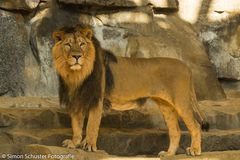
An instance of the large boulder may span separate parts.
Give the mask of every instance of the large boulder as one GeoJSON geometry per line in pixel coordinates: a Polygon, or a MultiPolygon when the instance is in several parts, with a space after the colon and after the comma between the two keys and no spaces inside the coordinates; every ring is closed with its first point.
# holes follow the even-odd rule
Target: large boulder
{"type": "Polygon", "coordinates": [[[27,51],[28,39],[27,35],[27,31],[24,25],[24,21],[22,16],[20,14],[16,14],[6,11],[0,10],[0,25],[1,23],[0,32],[0,68],[0,95],[7,95],[16,96],[23,95],[24,93],[24,77],[23,79],[24,69],[25,54],[27,51]]]}
{"type": "Polygon", "coordinates": [[[236,80],[240,80],[240,24],[240,15],[236,15],[236,16],[229,18],[224,22],[226,23],[213,23],[210,25],[205,25],[203,29],[201,29],[200,36],[205,44],[211,60],[214,64],[219,78],[232,79],[236,80]]]}
{"type": "Polygon", "coordinates": [[[18,10],[27,11],[31,11],[37,7],[40,2],[40,0],[1,0],[0,3],[0,8],[8,10],[18,10]]]}
{"type": "Polygon", "coordinates": [[[239,38],[240,30],[239,24],[240,20],[240,1],[230,0],[224,0],[202,1],[198,1],[182,0],[179,4],[179,14],[181,18],[195,25],[198,30],[200,37],[204,43],[208,53],[211,61],[214,65],[217,72],[217,77],[221,78],[233,80],[240,80],[240,60],[239,62],[240,52],[239,50],[240,42],[239,38]]]}

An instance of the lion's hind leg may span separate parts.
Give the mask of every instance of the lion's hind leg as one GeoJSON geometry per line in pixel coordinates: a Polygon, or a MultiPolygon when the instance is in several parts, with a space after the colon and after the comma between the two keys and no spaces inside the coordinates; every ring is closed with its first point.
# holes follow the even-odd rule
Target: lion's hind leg
{"type": "Polygon", "coordinates": [[[82,139],[82,133],[84,121],[84,117],[85,117],[83,113],[83,112],[80,111],[79,113],[72,113],[70,114],[71,118],[71,123],[72,127],[73,135],[72,139],[67,139],[62,142],[63,147],[71,148],[73,149],[79,147],[82,139]]]}
{"type": "Polygon", "coordinates": [[[186,149],[186,154],[189,155],[193,156],[200,155],[201,153],[201,131],[199,123],[195,119],[193,110],[190,104],[189,103],[185,103],[185,105],[180,104],[182,103],[177,103],[175,107],[177,111],[179,116],[181,117],[189,131],[191,136],[191,146],[186,149]]]}
{"type": "Polygon", "coordinates": [[[167,152],[163,151],[159,152],[159,156],[163,157],[164,156],[170,156],[175,155],[176,152],[179,146],[179,144],[181,133],[179,126],[178,119],[178,115],[176,111],[171,105],[167,104],[160,99],[155,99],[163,115],[167,126],[169,131],[169,134],[170,144],[167,152]]]}

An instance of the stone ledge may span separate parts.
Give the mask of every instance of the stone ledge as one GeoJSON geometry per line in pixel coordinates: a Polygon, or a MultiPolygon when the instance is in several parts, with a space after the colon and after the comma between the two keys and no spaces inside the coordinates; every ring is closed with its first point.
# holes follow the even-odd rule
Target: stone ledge
{"type": "MultiPolygon", "coordinates": [[[[120,129],[104,128],[100,128],[100,131],[98,141],[98,149],[103,150],[110,154],[122,156],[132,156],[142,154],[153,155],[157,155],[158,152],[167,149],[169,141],[167,131],[163,131],[156,129],[120,129]]],[[[7,144],[14,144],[12,145],[21,144],[27,145],[30,144],[38,144],[52,146],[60,146],[63,140],[71,138],[72,134],[70,129],[35,129],[33,130],[15,130],[4,132],[0,135],[3,138],[7,136],[10,139],[7,141],[0,141],[2,145],[7,144]]],[[[224,150],[236,150],[240,149],[240,130],[232,131],[211,130],[210,132],[202,132],[202,151],[206,152],[224,150]]],[[[187,132],[183,132],[178,153],[185,153],[185,149],[190,145],[190,137],[187,132]]]]}
{"type": "MultiPolygon", "coordinates": [[[[29,145],[23,148],[22,153],[25,154],[31,154],[52,155],[68,155],[72,156],[76,159],[81,160],[93,160],[100,159],[105,160],[103,159],[110,160],[159,160],[158,156],[152,157],[141,156],[133,157],[120,157],[109,155],[106,153],[102,151],[97,152],[93,153],[87,152],[77,149],[73,150],[71,149],[67,149],[60,147],[37,145],[33,144],[35,145],[29,145]]],[[[239,160],[240,155],[240,151],[235,150],[237,151],[228,151],[208,152],[203,153],[201,154],[203,155],[194,157],[190,156],[182,155],[178,155],[166,158],[160,158],[160,160],[239,160]]]]}
{"type": "MultiPolygon", "coordinates": [[[[29,154],[36,155],[46,156],[48,158],[44,158],[48,160],[52,159],[54,159],[49,157],[55,155],[68,156],[70,157],[65,159],[71,159],[71,158],[79,160],[93,160],[106,158],[110,157],[114,157],[115,156],[111,156],[104,152],[99,151],[99,152],[92,153],[90,152],[86,152],[79,149],[67,149],[62,147],[48,146],[33,144],[34,145],[29,145],[24,147],[21,154],[25,155],[23,154],[31,155],[29,154]]],[[[54,158],[56,159],[58,159],[59,158],[54,158]]]]}
{"type": "Polygon", "coordinates": [[[0,8],[8,10],[14,10],[12,11],[16,10],[31,11],[37,7],[40,2],[40,0],[1,0],[0,3],[0,8]]]}
{"type": "Polygon", "coordinates": [[[178,8],[178,4],[176,0],[157,0],[159,1],[153,0],[59,0],[60,3],[67,4],[83,5],[87,5],[87,6],[91,5],[95,6],[112,7],[133,7],[148,6],[146,5],[151,4],[155,7],[168,8],[178,8]]]}
{"type": "Polygon", "coordinates": [[[238,150],[234,150],[236,151],[224,151],[210,152],[206,152],[201,154],[203,155],[194,157],[190,156],[182,155],[177,155],[172,157],[164,158],[160,158],[160,160],[239,160],[240,156],[240,151],[238,150]]]}
{"type": "MultiPolygon", "coordinates": [[[[26,97],[16,98],[9,98],[5,97],[0,99],[0,127],[5,127],[6,130],[12,127],[17,128],[34,129],[43,128],[41,129],[48,128],[50,129],[55,128],[70,128],[71,123],[70,118],[65,112],[59,109],[59,105],[57,99],[35,98],[26,97]]],[[[118,128],[156,128],[167,129],[166,127],[160,111],[154,104],[148,104],[137,110],[133,110],[121,112],[113,111],[106,112],[103,116],[101,124],[101,127],[118,128]]],[[[200,108],[207,116],[210,124],[210,128],[213,129],[231,130],[240,128],[240,98],[231,99],[222,101],[203,101],[199,102],[200,108]]],[[[185,126],[180,120],[180,125],[183,130],[187,130],[185,126]]]]}

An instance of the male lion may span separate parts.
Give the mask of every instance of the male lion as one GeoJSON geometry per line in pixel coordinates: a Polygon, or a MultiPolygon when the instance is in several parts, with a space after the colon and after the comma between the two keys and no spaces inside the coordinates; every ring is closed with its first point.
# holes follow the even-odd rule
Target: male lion
{"type": "Polygon", "coordinates": [[[70,148],[81,147],[88,151],[97,151],[96,143],[103,109],[104,102],[110,103],[112,108],[116,110],[129,110],[137,107],[143,99],[149,98],[155,101],[159,106],[159,108],[163,114],[168,128],[169,128],[170,145],[167,152],[160,152],[160,156],[167,156],[174,155],[179,147],[180,135],[180,131],[178,121],[178,115],[182,118],[190,133],[192,141],[191,146],[186,149],[186,153],[193,156],[201,154],[201,135],[199,122],[203,126],[208,127],[205,116],[199,111],[193,84],[191,71],[184,63],[178,60],[169,58],[151,58],[147,59],[139,58],[124,58],[116,57],[107,51],[101,48],[98,41],[93,37],[93,33],[91,29],[87,27],[76,26],[78,27],[60,30],[53,33],[53,37],[55,44],[52,50],[55,67],[59,77],[59,90],[60,104],[66,106],[71,117],[72,123],[73,135],[72,139],[63,141],[63,146],[70,148]],[[82,142],[82,130],[84,122],[84,117],[88,113],[88,120],[85,139],[82,142]],[[196,120],[194,115],[197,115],[196,120]]]}

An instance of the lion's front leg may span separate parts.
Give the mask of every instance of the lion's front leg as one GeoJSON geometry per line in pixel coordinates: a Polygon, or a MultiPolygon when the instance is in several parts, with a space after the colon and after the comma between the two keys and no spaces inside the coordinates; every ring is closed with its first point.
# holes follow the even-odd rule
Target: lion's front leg
{"type": "Polygon", "coordinates": [[[89,151],[93,151],[93,152],[97,151],[97,141],[99,129],[102,115],[102,108],[103,110],[102,102],[100,102],[96,107],[89,110],[89,114],[87,126],[86,131],[86,136],[81,145],[82,147],[82,149],[89,151]]]}
{"type": "Polygon", "coordinates": [[[79,147],[82,139],[82,132],[84,121],[84,117],[85,117],[83,113],[83,112],[80,111],[79,113],[74,113],[70,114],[71,118],[71,123],[73,132],[73,136],[72,139],[68,139],[64,140],[62,144],[64,147],[71,148],[75,148],[79,147]]]}

